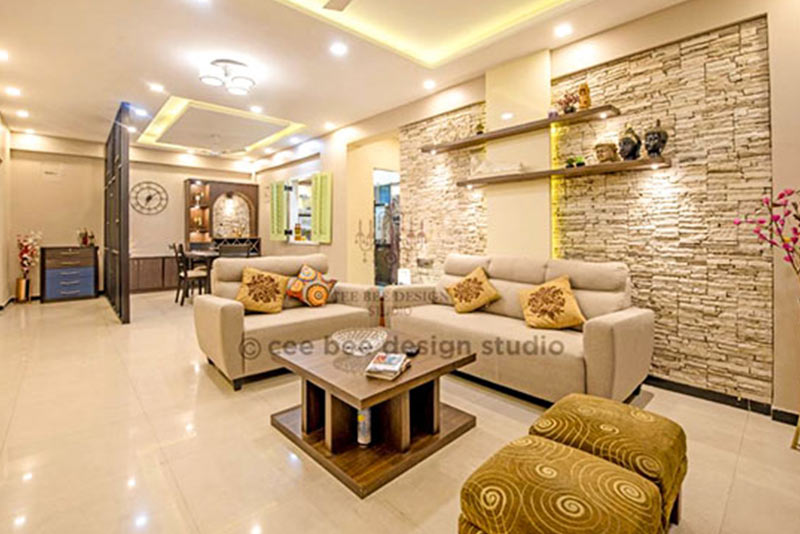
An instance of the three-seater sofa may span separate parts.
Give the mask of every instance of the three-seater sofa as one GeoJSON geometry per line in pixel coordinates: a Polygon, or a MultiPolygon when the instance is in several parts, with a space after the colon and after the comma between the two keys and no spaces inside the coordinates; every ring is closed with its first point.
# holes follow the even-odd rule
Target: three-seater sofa
{"type": "Polygon", "coordinates": [[[564,260],[542,260],[520,256],[475,256],[450,254],[445,261],[444,274],[436,284],[387,287],[384,291],[384,312],[388,327],[418,341],[452,347],[458,342],[477,353],[477,361],[460,371],[488,381],[553,403],[570,393],[584,393],[617,400],[626,400],[641,384],[649,372],[654,342],[654,312],[632,306],[629,268],[623,263],[594,263],[564,260]],[[568,275],[577,301],[587,321],[580,329],[538,330],[526,325],[519,297],[520,291],[564,275],[568,275]],[[501,297],[481,310],[469,313],[457,313],[445,288],[478,268],[482,267],[501,297]]]}
{"type": "Polygon", "coordinates": [[[321,339],[345,328],[377,326],[380,318],[380,298],[377,287],[337,282],[327,304],[320,307],[308,307],[296,299],[286,296],[282,312],[274,314],[245,313],[243,304],[235,299],[241,285],[244,267],[249,267],[286,276],[296,276],[305,263],[323,274],[328,272],[328,259],[323,253],[301,256],[277,256],[250,258],[220,258],[215,261],[211,273],[211,294],[196,297],[193,304],[196,335],[200,347],[209,360],[232,384],[235,390],[240,389],[244,378],[277,370],[281,366],[270,357],[273,350],[321,339]]]}

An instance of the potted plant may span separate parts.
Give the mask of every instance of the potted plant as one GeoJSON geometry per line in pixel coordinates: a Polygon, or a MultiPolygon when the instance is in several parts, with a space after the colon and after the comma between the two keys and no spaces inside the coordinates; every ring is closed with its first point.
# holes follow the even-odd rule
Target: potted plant
{"type": "MultiPolygon", "coordinates": [[[[800,281],[800,192],[792,189],[785,189],[779,193],[775,199],[764,197],[759,205],[754,211],[734,220],[734,224],[738,226],[745,224],[753,227],[753,233],[757,235],[759,240],[767,243],[772,247],[780,250],[783,255],[783,261],[793,269],[799,283],[800,281]]],[[[800,437],[800,423],[799,421],[792,443],[792,448],[797,448],[800,437]]]]}
{"type": "Polygon", "coordinates": [[[29,277],[31,269],[38,263],[40,250],[41,237],[41,233],[32,231],[27,234],[17,236],[18,256],[22,277],[17,279],[15,300],[18,302],[26,302],[30,300],[30,281],[29,277]]]}

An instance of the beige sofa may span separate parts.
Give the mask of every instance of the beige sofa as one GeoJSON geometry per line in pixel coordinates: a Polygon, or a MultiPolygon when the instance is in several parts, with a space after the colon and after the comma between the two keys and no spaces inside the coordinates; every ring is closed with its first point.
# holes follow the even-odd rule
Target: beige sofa
{"type": "Polygon", "coordinates": [[[638,388],[648,374],[654,344],[654,312],[631,306],[629,269],[623,263],[593,263],[559,260],[544,261],[526,257],[504,256],[471,256],[452,254],[446,259],[443,277],[434,285],[393,286],[384,290],[384,312],[388,326],[419,341],[435,342],[441,346],[443,341],[460,342],[477,353],[477,361],[461,369],[465,373],[552,402],[570,393],[584,393],[622,401],[638,388]],[[582,329],[538,330],[526,326],[519,300],[519,291],[563,275],[569,275],[576,298],[587,320],[582,329]],[[444,288],[481,266],[502,297],[482,310],[466,314],[456,313],[444,288]]]}
{"type": "Polygon", "coordinates": [[[235,390],[240,390],[244,378],[275,370],[281,367],[271,358],[271,350],[282,347],[287,343],[300,343],[324,338],[338,330],[351,327],[377,326],[380,316],[378,288],[338,282],[327,305],[316,308],[307,307],[294,298],[286,297],[283,311],[277,314],[245,314],[243,305],[234,299],[240,287],[243,269],[250,267],[287,276],[296,276],[303,265],[307,264],[325,274],[328,270],[328,259],[323,253],[303,256],[278,256],[251,258],[221,258],[215,261],[211,273],[211,294],[196,297],[194,301],[194,316],[197,339],[209,362],[231,381],[235,390]]]}

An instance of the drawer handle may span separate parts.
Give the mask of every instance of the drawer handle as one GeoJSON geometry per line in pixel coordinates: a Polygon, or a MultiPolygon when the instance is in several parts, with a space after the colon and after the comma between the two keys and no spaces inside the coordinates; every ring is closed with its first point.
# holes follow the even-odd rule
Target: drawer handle
{"type": "Polygon", "coordinates": [[[59,292],[61,293],[60,294],[65,296],[66,295],[74,295],[79,294],[82,292],[80,290],[76,290],[68,291],[63,290],[59,292]]]}
{"type": "Polygon", "coordinates": [[[62,281],[61,280],[60,285],[65,286],[69,286],[78,285],[82,282],[79,280],[75,281],[62,281]]]}
{"type": "Polygon", "coordinates": [[[64,265],[80,265],[80,261],[62,261],[61,264],[64,265]]]}
{"type": "Polygon", "coordinates": [[[69,271],[61,271],[58,273],[62,276],[70,276],[79,275],[80,273],[80,271],[75,270],[71,270],[69,271]]]}

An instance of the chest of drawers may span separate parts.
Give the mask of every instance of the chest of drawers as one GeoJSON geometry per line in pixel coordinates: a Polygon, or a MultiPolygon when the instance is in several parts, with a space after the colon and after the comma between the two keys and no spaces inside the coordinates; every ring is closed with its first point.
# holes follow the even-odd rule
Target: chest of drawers
{"type": "Polygon", "coordinates": [[[41,247],[41,302],[97,297],[98,291],[98,256],[96,247],[41,247]]]}

